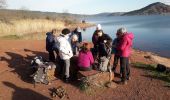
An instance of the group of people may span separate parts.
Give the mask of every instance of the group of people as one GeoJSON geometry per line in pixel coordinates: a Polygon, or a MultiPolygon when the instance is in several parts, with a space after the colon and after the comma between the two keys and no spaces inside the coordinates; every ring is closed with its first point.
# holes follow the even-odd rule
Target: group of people
{"type": "Polygon", "coordinates": [[[46,38],[46,49],[49,53],[49,60],[53,62],[56,62],[60,65],[59,72],[62,76],[65,82],[68,82],[70,77],[70,59],[74,57],[77,57],[77,61],[74,66],[78,66],[75,71],[81,70],[84,71],[88,71],[94,69],[92,68],[102,71],[107,71],[111,68],[113,72],[116,72],[116,68],[118,64],[119,59],[120,61],[120,69],[121,83],[126,84],[128,79],[129,81],[130,77],[129,57],[131,51],[132,43],[134,36],[132,33],[128,33],[126,29],[127,28],[121,28],[117,30],[116,35],[116,37],[113,41],[112,39],[109,35],[104,33],[100,24],[98,24],[94,33],[92,37],[92,43],[90,43],[85,41],[82,41],[82,35],[80,27],[78,27],[73,31],[72,32],[67,28],[63,29],[60,35],[59,36],[55,36],[56,30],[54,29],[50,32],[46,33],[47,37],[46,38]],[[113,66],[111,66],[110,61],[111,57],[114,52],[114,61],[113,66]],[[92,44],[93,42],[93,48],[92,48],[92,44]]]}

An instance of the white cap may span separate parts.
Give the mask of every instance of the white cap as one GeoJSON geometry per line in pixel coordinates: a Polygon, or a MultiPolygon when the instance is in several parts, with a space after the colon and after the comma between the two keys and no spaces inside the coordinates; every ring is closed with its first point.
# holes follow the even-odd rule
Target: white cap
{"type": "Polygon", "coordinates": [[[97,30],[101,30],[102,29],[101,24],[98,24],[96,28],[97,30]]]}
{"type": "Polygon", "coordinates": [[[81,28],[79,27],[77,27],[77,32],[81,32],[81,28]]]}

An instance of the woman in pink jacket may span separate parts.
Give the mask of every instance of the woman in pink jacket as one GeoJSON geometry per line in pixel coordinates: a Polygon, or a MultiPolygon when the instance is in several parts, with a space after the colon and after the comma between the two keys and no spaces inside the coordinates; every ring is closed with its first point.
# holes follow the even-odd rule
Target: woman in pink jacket
{"type": "Polygon", "coordinates": [[[127,33],[126,28],[121,28],[117,30],[117,35],[118,33],[121,37],[117,47],[118,53],[120,56],[120,66],[121,70],[120,68],[121,81],[123,84],[127,84],[127,80],[131,79],[130,78],[130,70],[129,61],[129,57],[131,53],[131,49],[133,42],[134,35],[131,33],[127,33]]]}
{"type": "Polygon", "coordinates": [[[79,52],[78,61],[78,69],[83,71],[87,71],[92,69],[92,64],[94,63],[94,59],[90,50],[90,45],[88,43],[84,43],[83,46],[82,50],[79,52]]]}

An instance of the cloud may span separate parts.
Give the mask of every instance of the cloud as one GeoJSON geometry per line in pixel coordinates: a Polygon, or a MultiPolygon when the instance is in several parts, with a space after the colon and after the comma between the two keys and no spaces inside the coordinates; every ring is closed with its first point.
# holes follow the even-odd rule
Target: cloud
{"type": "Polygon", "coordinates": [[[92,0],[8,0],[9,8],[13,8],[18,9],[24,6],[25,7],[26,7],[31,10],[35,10],[50,11],[55,11],[59,12],[58,11],[62,12],[64,10],[68,10],[69,12],[69,8],[71,8],[75,6],[76,7],[78,5],[80,5],[84,3],[90,2],[92,0]]]}

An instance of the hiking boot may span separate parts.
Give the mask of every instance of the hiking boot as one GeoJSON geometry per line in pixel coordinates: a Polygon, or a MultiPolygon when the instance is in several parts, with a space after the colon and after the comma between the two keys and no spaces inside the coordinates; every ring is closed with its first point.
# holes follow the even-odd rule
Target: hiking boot
{"type": "Polygon", "coordinates": [[[122,79],[121,80],[120,84],[122,85],[126,85],[127,83],[127,81],[122,79]]]}
{"type": "Polygon", "coordinates": [[[130,76],[129,78],[128,76],[127,80],[131,80],[130,76]]]}
{"type": "Polygon", "coordinates": [[[121,81],[120,84],[123,85],[127,85],[127,81],[121,81]]]}
{"type": "Polygon", "coordinates": [[[64,81],[65,83],[69,83],[70,79],[69,78],[65,78],[64,81]]]}

